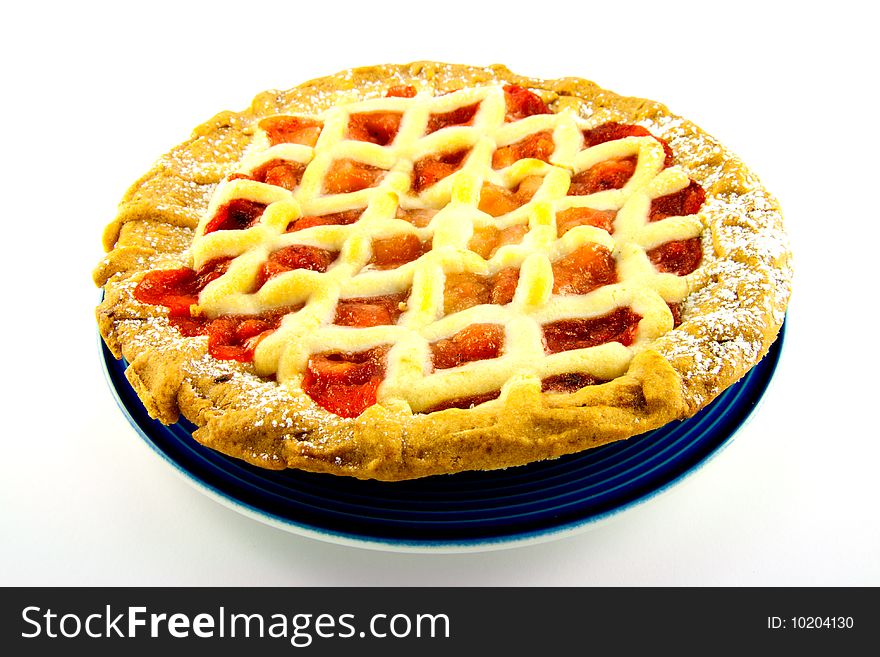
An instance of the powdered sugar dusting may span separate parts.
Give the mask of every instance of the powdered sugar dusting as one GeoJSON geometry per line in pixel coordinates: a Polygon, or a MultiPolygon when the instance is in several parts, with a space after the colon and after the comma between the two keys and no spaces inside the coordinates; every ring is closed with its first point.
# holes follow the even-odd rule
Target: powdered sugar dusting
{"type": "Polygon", "coordinates": [[[683,306],[684,324],[657,341],[657,349],[670,360],[682,376],[685,393],[693,407],[698,408],[709,402],[745,370],[743,366],[756,363],[769,346],[783,320],[790,293],[791,270],[787,238],[782,230],[781,215],[772,199],[760,188],[743,193],[724,194],[710,198],[703,211],[710,229],[706,236],[704,274],[705,285],[691,294],[683,306]]]}
{"type": "Polygon", "coordinates": [[[256,375],[247,364],[217,360],[204,353],[200,358],[187,362],[183,369],[187,380],[198,389],[205,389],[208,382],[228,384],[237,391],[233,407],[226,410],[251,412],[251,425],[257,428],[271,428],[273,433],[280,433],[284,438],[301,442],[304,435],[308,433],[310,443],[314,445],[325,441],[339,432],[338,426],[345,424],[343,420],[327,422],[329,414],[316,408],[313,402],[299,390],[256,375]]]}

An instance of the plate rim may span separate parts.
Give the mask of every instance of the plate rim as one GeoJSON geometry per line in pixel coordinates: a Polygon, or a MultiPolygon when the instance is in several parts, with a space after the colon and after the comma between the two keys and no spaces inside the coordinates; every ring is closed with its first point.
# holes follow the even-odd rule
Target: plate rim
{"type": "Polygon", "coordinates": [[[112,361],[119,367],[124,367],[109,351],[99,333],[97,342],[105,380],[117,405],[130,425],[153,454],[172,467],[173,471],[193,488],[223,506],[264,524],[297,535],[333,544],[379,551],[409,553],[462,553],[491,551],[544,543],[583,533],[606,524],[610,521],[663,495],[701,471],[732,443],[735,436],[752,420],[771,386],[783,351],[786,326],[784,321],[776,338],[760,362],[751,368],[735,385],[741,385],[753,374],[755,367],[769,358],[769,370],[753,404],[743,414],[725,437],[697,461],[678,473],[666,482],[612,508],[550,526],[497,536],[465,539],[413,539],[370,536],[341,530],[330,530],[259,508],[222,490],[192,472],[159,447],[135,418],[126,405],[110,371],[112,361]]]}

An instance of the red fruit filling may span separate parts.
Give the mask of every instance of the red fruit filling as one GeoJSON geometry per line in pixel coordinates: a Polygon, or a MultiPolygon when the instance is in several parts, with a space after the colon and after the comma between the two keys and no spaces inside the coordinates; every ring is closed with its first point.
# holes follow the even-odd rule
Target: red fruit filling
{"type": "Polygon", "coordinates": [[[266,118],[259,122],[259,126],[267,135],[271,147],[281,143],[295,143],[314,147],[322,130],[322,123],[310,119],[288,116],[278,116],[266,118]]]}
{"type": "Polygon", "coordinates": [[[611,189],[620,189],[628,182],[635,170],[637,163],[637,158],[634,156],[626,158],[606,160],[572,176],[570,185],[567,195],[583,196],[611,189]]]}
{"type": "Polygon", "coordinates": [[[399,129],[402,116],[401,112],[378,112],[357,113],[350,115],[348,127],[348,135],[350,139],[369,142],[382,146],[387,146],[393,141],[399,129]]]}
{"type": "Polygon", "coordinates": [[[557,213],[556,220],[558,237],[562,237],[568,231],[578,226],[588,225],[600,228],[610,233],[613,233],[613,222],[616,216],[616,211],[608,211],[596,210],[585,207],[573,207],[557,213]]]}
{"type": "Polygon", "coordinates": [[[392,269],[414,260],[431,250],[431,241],[421,242],[415,234],[400,234],[387,238],[373,240],[372,245],[373,252],[370,263],[375,269],[392,269]]]}
{"type": "Polygon", "coordinates": [[[543,176],[528,176],[521,181],[514,191],[501,186],[490,183],[484,183],[481,189],[481,194],[479,200],[478,209],[491,215],[497,217],[519,208],[531,199],[543,183],[543,176]]]}
{"type": "Polygon", "coordinates": [[[208,234],[220,230],[243,230],[258,224],[267,205],[244,199],[234,199],[218,208],[215,214],[205,227],[204,234],[208,234]]]}
{"type": "Polygon", "coordinates": [[[616,263],[610,251],[603,246],[593,243],[588,243],[552,264],[554,278],[553,293],[562,295],[573,294],[585,294],[599,287],[617,282],[616,263]]]}
{"type": "Polygon", "coordinates": [[[320,406],[330,412],[345,418],[356,417],[369,407],[376,403],[377,390],[384,376],[388,347],[383,346],[359,353],[331,353],[315,354],[310,357],[302,384],[303,390],[320,406]]]}
{"type": "Polygon", "coordinates": [[[691,273],[698,268],[702,259],[702,247],[700,237],[690,239],[673,241],[666,243],[647,252],[648,257],[660,272],[677,274],[683,276],[691,273]]]}
{"type": "Polygon", "coordinates": [[[206,285],[220,276],[228,269],[231,258],[224,258],[210,261],[197,271],[187,268],[149,272],[139,283],[133,293],[135,298],[144,303],[166,306],[169,310],[169,323],[187,337],[208,334],[208,346],[210,355],[219,359],[230,359],[248,362],[253,359],[254,351],[259,341],[278,327],[284,315],[298,308],[284,308],[253,316],[242,315],[218,317],[212,320],[204,317],[190,317],[190,306],[198,302],[198,295],[206,285]]]}
{"type": "Polygon", "coordinates": [[[619,308],[605,316],[587,319],[575,319],[563,320],[544,325],[543,329],[547,353],[553,353],[591,347],[611,342],[618,342],[626,346],[632,345],[641,316],[628,308],[619,308]]]}
{"type": "Polygon", "coordinates": [[[249,362],[253,360],[255,350],[259,342],[278,328],[284,315],[292,310],[287,309],[266,313],[256,316],[237,315],[233,316],[222,316],[207,322],[208,346],[209,354],[217,359],[234,360],[249,362]]]}
{"type": "Polygon", "coordinates": [[[350,159],[341,159],[333,162],[329,167],[324,180],[324,194],[340,194],[353,192],[375,186],[386,172],[380,168],[350,159]]]}
{"type": "Polygon", "coordinates": [[[304,245],[291,245],[271,253],[266,261],[259,270],[254,291],[259,290],[268,280],[285,272],[297,269],[306,269],[322,273],[326,271],[338,255],[338,252],[333,252],[315,247],[304,245]]]}
{"type": "Polygon", "coordinates": [[[144,276],[135,288],[133,294],[138,301],[152,305],[161,305],[168,308],[170,317],[190,317],[190,306],[197,303],[199,292],[212,281],[223,275],[227,270],[232,258],[220,258],[207,262],[197,271],[187,268],[151,271],[144,276]]]}
{"type": "Polygon", "coordinates": [[[671,148],[668,143],[664,140],[655,136],[649,131],[643,127],[634,125],[622,124],[615,122],[609,122],[594,128],[583,132],[586,147],[591,147],[595,145],[628,137],[633,136],[639,137],[644,136],[650,136],[657,140],[663,146],[665,154],[664,166],[668,167],[672,165],[674,160],[674,156],[671,148]]]}
{"type": "Polygon", "coordinates": [[[253,170],[251,175],[251,179],[263,183],[280,187],[292,191],[300,184],[306,165],[300,163],[283,160],[271,160],[253,170]]]}
{"type": "Polygon", "coordinates": [[[475,228],[472,237],[468,243],[468,248],[477,253],[485,259],[489,259],[501,246],[520,243],[529,230],[526,224],[515,224],[503,229],[491,225],[475,228]]]}
{"type": "Polygon", "coordinates": [[[412,188],[417,194],[442,180],[461,168],[469,152],[469,148],[449,153],[429,156],[416,161],[413,166],[412,183],[412,188]]]}
{"type": "Polygon", "coordinates": [[[432,360],[435,369],[445,369],[455,367],[468,362],[497,358],[500,354],[504,339],[504,330],[502,326],[494,324],[473,324],[460,331],[451,337],[431,344],[432,360]]]}
{"type": "Polygon", "coordinates": [[[294,232],[315,226],[326,225],[349,225],[357,221],[363,213],[364,209],[358,209],[316,216],[308,216],[300,217],[287,225],[285,232],[294,232]]]}
{"type": "Polygon", "coordinates": [[[472,125],[473,119],[479,108],[480,103],[476,103],[471,105],[458,108],[448,112],[430,114],[425,134],[430,134],[446,127],[461,125],[472,125]]]}
{"type": "Polygon", "coordinates": [[[448,315],[481,304],[490,304],[505,305],[513,300],[519,276],[519,270],[515,268],[505,268],[492,277],[480,276],[470,272],[450,273],[446,274],[444,293],[444,314],[448,315]]]}
{"type": "Polygon", "coordinates": [[[406,301],[409,295],[409,291],[397,294],[371,297],[340,299],[336,309],[334,324],[343,326],[360,327],[369,327],[383,325],[393,325],[405,309],[406,301]]]}
{"type": "Polygon", "coordinates": [[[509,166],[521,159],[530,158],[538,159],[547,162],[555,149],[555,143],[549,130],[533,134],[518,142],[497,149],[493,154],[492,167],[498,169],[509,166]]]}
{"type": "Polygon", "coordinates": [[[692,180],[689,185],[683,189],[672,194],[657,198],[652,200],[649,215],[649,221],[658,221],[670,216],[682,216],[696,214],[700,209],[706,198],[705,192],[699,184],[692,180]]]}
{"type": "Polygon", "coordinates": [[[505,121],[509,122],[522,119],[532,115],[547,114],[552,112],[540,97],[524,88],[517,85],[508,85],[504,87],[506,107],[505,121]]]}

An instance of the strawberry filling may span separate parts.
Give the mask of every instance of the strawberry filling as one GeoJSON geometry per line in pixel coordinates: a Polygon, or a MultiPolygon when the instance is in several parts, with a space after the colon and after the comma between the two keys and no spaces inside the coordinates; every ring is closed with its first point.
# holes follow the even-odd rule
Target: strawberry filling
{"type": "Polygon", "coordinates": [[[617,282],[616,263],[610,251],[604,247],[594,243],[587,243],[568,255],[553,263],[552,267],[554,279],[553,292],[560,295],[577,294],[585,294],[599,287],[617,282]]]}
{"type": "Polygon", "coordinates": [[[489,300],[492,304],[501,305],[505,305],[513,301],[519,278],[519,270],[515,268],[506,268],[499,271],[492,280],[492,286],[489,300]]]}
{"type": "Polygon", "coordinates": [[[461,107],[451,111],[443,113],[434,113],[430,115],[426,129],[426,135],[447,127],[459,125],[471,125],[475,115],[479,108],[480,103],[476,103],[468,106],[461,107]]]}
{"type": "Polygon", "coordinates": [[[190,306],[197,303],[199,294],[209,283],[223,275],[227,270],[232,258],[220,258],[208,262],[197,271],[187,268],[151,271],[146,274],[134,289],[133,294],[138,301],[152,305],[161,305],[168,308],[170,317],[190,317],[190,306]]]}
{"type": "Polygon", "coordinates": [[[297,162],[275,159],[267,162],[254,169],[251,174],[235,173],[228,175],[226,179],[230,181],[241,179],[250,180],[284,188],[292,192],[300,184],[306,165],[297,162]]]}
{"type": "Polygon", "coordinates": [[[208,337],[208,350],[210,355],[217,359],[234,360],[245,362],[251,362],[254,357],[255,350],[260,341],[276,330],[279,326],[284,315],[288,313],[291,309],[286,309],[255,316],[240,315],[219,317],[207,323],[206,330],[208,337]]]}
{"type": "Polygon", "coordinates": [[[309,119],[290,116],[277,116],[263,119],[258,126],[266,132],[271,147],[282,143],[294,143],[314,147],[322,129],[322,123],[309,119]]]}
{"type": "Polygon", "coordinates": [[[544,131],[530,135],[519,142],[499,148],[493,153],[492,168],[498,169],[510,166],[520,159],[531,158],[549,162],[549,158],[555,150],[555,144],[550,131],[544,131]]]}
{"type": "Polygon", "coordinates": [[[660,272],[676,274],[682,276],[689,274],[696,270],[702,259],[702,249],[700,237],[668,242],[647,252],[648,257],[660,272]]]}
{"type": "Polygon", "coordinates": [[[300,184],[306,165],[297,162],[293,162],[282,160],[271,160],[253,170],[250,178],[258,182],[280,187],[292,191],[300,184]]]}
{"type": "Polygon", "coordinates": [[[502,326],[494,324],[473,324],[460,331],[451,337],[431,344],[432,361],[435,369],[445,369],[455,367],[468,362],[497,358],[500,354],[504,339],[504,330],[502,326]]]}
{"type": "Polygon", "coordinates": [[[454,152],[422,158],[413,164],[412,187],[415,192],[419,193],[460,169],[469,153],[469,149],[464,149],[454,152]]]}
{"type": "Polygon", "coordinates": [[[606,211],[596,210],[585,207],[573,207],[558,213],[556,217],[557,229],[557,233],[558,237],[562,237],[568,231],[575,227],[588,225],[603,229],[609,233],[613,232],[613,222],[616,216],[616,211],[606,211]]]}
{"type": "Polygon", "coordinates": [[[220,230],[243,230],[258,224],[267,205],[244,199],[234,199],[218,208],[215,214],[205,227],[204,234],[208,234],[220,230]]]}
{"type": "Polygon", "coordinates": [[[258,290],[270,279],[283,273],[297,269],[306,269],[322,273],[326,271],[338,255],[338,252],[333,252],[315,247],[304,245],[293,245],[278,250],[270,254],[267,260],[262,266],[258,273],[254,291],[258,290]]]}
{"type": "Polygon", "coordinates": [[[373,240],[372,245],[373,253],[369,264],[378,269],[392,269],[415,260],[431,250],[431,241],[421,242],[415,234],[400,234],[388,238],[373,240]]]}
{"type": "Polygon", "coordinates": [[[505,121],[508,122],[519,120],[529,116],[552,113],[549,108],[540,97],[524,88],[517,85],[508,85],[504,87],[506,107],[505,121]]]}
{"type": "Polygon", "coordinates": [[[190,306],[198,301],[198,285],[195,271],[188,268],[169,270],[151,271],[144,276],[135,288],[133,294],[138,301],[152,305],[162,305],[168,308],[170,316],[189,316],[190,306]]]}
{"type": "Polygon", "coordinates": [[[470,272],[450,273],[446,275],[444,294],[444,314],[449,315],[480,304],[490,304],[504,305],[512,301],[516,290],[519,276],[519,270],[515,268],[505,268],[492,277],[480,276],[470,272]]]}
{"type": "Polygon", "coordinates": [[[611,189],[621,189],[629,180],[636,169],[637,158],[634,156],[626,158],[606,160],[572,176],[570,185],[567,195],[583,196],[611,189]]]}
{"type": "Polygon", "coordinates": [[[382,146],[387,146],[394,140],[399,129],[402,116],[401,112],[380,112],[357,113],[350,115],[348,129],[348,135],[350,139],[355,140],[369,142],[382,146]]]}
{"type": "Polygon", "coordinates": [[[484,183],[481,190],[478,208],[482,211],[495,217],[508,213],[522,206],[532,198],[543,182],[543,176],[528,176],[521,181],[515,190],[510,190],[504,187],[490,183],[484,183]]]}
{"type": "Polygon", "coordinates": [[[303,390],[320,406],[330,412],[345,418],[356,417],[369,407],[376,403],[377,391],[385,372],[385,363],[388,347],[378,347],[367,351],[356,353],[331,353],[315,354],[310,356],[302,384],[303,390]]]}
{"type": "Polygon", "coordinates": [[[333,162],[328,169],[324,181],[324,193],[331,194],[340,194],[353,192],[375,186],[386,171],[377,167],[349,159],[341,159],[333,162]]]}
{"type": "Polygon", "coordinates": [[[363,213],[364,209],[357,209],[317,216],[304,216],[288,224],[285,231],[289,233],[316,226],[327,225],[349,225],[357,221],[363,213]]]}
{"type": "Polygon", "coordinates": [[[611,342],[618,342],[627,347],[633,343],[638,324],[642,317],[628,308],[619,308],[609,314],[601,317],[586,319],[575,319],[563,320],[544,325],[543,329],[547,352],[551,354],[569,350],[587,348],[611,342]]]}
{"type": "Polygon", "coordinates": [[[587,130],[583,132],[586,147],[591,147],[599,144],[632,136],[640,137],[645,136],[649,136],[655,139],[663,146],[665,154],[664,166],[668,167],[672,165],[674,160],[674,156],[671,148],[666,141],[655,136],[649,131],[643,127],[635,125],[623,124],[615,122],[609,122],[595,128],[587,130]]]}
{"type": "Polygon", "coordinates": [[[704,189],[696,182],[691,180],[688,186],[681,190],[672,194],[653,199],[650,206],[649,221],[658,221],[670,216],[683,216],[695,214],[701,209],[706,197],[704,189]]]}
{"type": "Polygon", "coordinates": [[[198,295],[206,285],[223,274],[228,268],[231,258],[224,258],[208,262],[197,272],[188,268],[149,272],[139,283],[134,292],[135,298],[144,303],[166,306],[169,310],[169,323],[180,331],[183,336],[190,337],[208,334],[208,354],[219,359],[229,359],[247,362],[253,360],[254,351],[259,341],[278,328],[284,315],[295,310],[291,308],[282,309],[255,316],[223,316],[210,320],[204,317],[190,317],[190,306],[198,302],[198,295]]]}
{"type": "Polygon", "coordinates": [[[520,243],[529,230],[526,224],[515,224],[506,228],[502,229],[490,225],[474,229],[474,233],[468,244],[468,248],[477,253],[485,259],[489,259],[501,246],[520,243]]]}
{"type": "Polygon", "coordinates": [[[340,299],[336,309],[334,324],[343,326],[358,327],[368,327],[384,325],[393,325],[405,309],[409,291],[398,294],[360,298],[340,299]]]}

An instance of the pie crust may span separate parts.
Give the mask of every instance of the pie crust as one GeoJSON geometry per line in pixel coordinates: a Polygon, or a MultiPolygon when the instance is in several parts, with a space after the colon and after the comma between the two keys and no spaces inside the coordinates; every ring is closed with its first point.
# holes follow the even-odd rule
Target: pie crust
{"type": "Polygon", "coordinates": [[[97,310],[98,327],[113,356],[128,360],[127,376],[152,417],[170,425],[182,415],[199,427],[192,435],[202,444],[266,469],[290,468],[384,480],[400,480],[459,471],[503,468],[561,456],[630,437],[693,415],[760,361],[779,332],[790,294],[791,259],[778,204],[740,160],[702,130],[653,101],[620,96],[582,79],[537,80],[516,75],[504,68],[419,62],[354,69],[308,82],[288,91],[264,91],[245,112],[222,112],[196,129],[191,139],[168,152],[127,193],[102,239],[108,252],[93,274],[105,294],[97,310]],[[204,336],[186,336],[169,321],[168,308],[135,299],[135,291],[149,271],[200,267],[219,255],[235,258],[224,276],[203,288],[191,312],[211,317],[295,310],[256,343],[253,362],[214,358],[204,336]],[[381,346],[385,365],[376,403],[351,418],[319,406],[303,389],[311,357],[320,352],[361,353],[381,346]],[[528,176],[541,176],[541,187],[519,207],[496,220],[497,230],[511,227],[517,241],[477,254],[467,246],[475,230],[496,230],[478,208],[481,181],[493,181],[514,191],[528,176]],[[551,353],[552,324],[585,317],[605,317],[624,308],[634,314],[631,338],[551,353]],[[554,281],[554,264],[587,243],[612,255],[617,279],[567,297],[554,281]],[[516,292],[504,300],[446,313],[444,282],[458,274],[496,276],[504,269],[520,268],[516,292]],[[336,324],[338,299],[405,294],[396,324],[358,328],[336,324]],[[268,244],[319,246],[335,258],[329,269],[259,276],[268,244]],[[629,159],[635,167],[624,187],[582,196],[565,195],[571,176],[601,161],[629,159]],[[322,124],[316,145],[268,144],[263,119],[289,115],[317,117],[322,124]],[[443,363],[440,354],[456,353],[454,338],[474,324],[497,326],[502,345],[479,361],[443,363]],[[699,266],[685,275],[658,272],[646,255],[657,245],[690,238],[703,250],[699,266]],[[645,222],[651,200],[681,190],[693,180],[706,192],[698,213],[645,222]],[[351,114],[401,113],[392,141],[356,139],[351,114]],[[373,166],[378,174],[362,191],[332,190],[332,166],[349,159],[373,166]],[[504,86],[536,93],[552,112],[504,121],[504,86]],[[238,198],[260,201],[261,219],[243,230],[223,230],[217,210],[238,198]],[[276,158],[305,165],[294,191],[255,180],[252,172],[276,158]],[[583,224],[561,234],[556,223],[562,209],[577,206],[609,211],[614,231],[583,224]],[[376,240],[405,234],[416,246],[415,261],[383,269],[376,240]],[[367,207],[356,223],[284,232],[295,218],[367,207]],[[629,136],[586,148],[581,133],[611,123],[642,126],[654,136],[629,136]],[[540,132],[554,139],[540,159],[493,155],[540,132]],[[456,159],[450,175],[419,188],[420,162],[456,159]],[[409,224],[395,217],[395,208],[441,210],[425,225],[409,224]],[[542,391],[542,383],[581,372],[577,391],[542,391]],[[394,86],[414,88],[416,97],[385,97],[394,86]],[[451,398],[475,403],[438,411],[451,398]],[[664,141],[675,158],[665,167],[664,141]]]}

